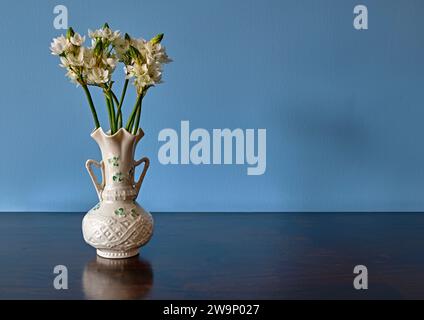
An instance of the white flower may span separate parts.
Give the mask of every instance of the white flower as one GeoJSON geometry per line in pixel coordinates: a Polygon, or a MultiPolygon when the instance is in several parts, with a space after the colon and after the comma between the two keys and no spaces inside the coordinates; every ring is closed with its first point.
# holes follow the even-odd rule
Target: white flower
{"type": "Polygon", "coordinates": [[[167,56],[165,48],[159,43],[152,43],[151,41],[147,41],[143,39],[131,39],[131,45],[138,51],[139,55],[135,56],[134,53],[130,64],[126,65],[124,69],[127,79],[134,78],[134,84],[136,87],[139,94],[145,90],[146,88],[162,82],[162,65],[173,61],[167,56]]]}
{"type": "Polygon", "coordinates": [[[79,47],[83,44],[85,40],[85,36],[82,37],[79,33],[75,33],[71,38],[70,36],[70,42],[74,45],[78,47],[79,47]]]}
{"type": "Polygon", "coordinates": [[[64,56],[60,57],[61,64],[60,65],[61,67],[70,69],[73,67],[82,67],[84,64],[84,48],[80,48],[78,51],[74,51],[70,52],[64,56]]]}
{"type": "Polygon", "coordinates": [[[89,70],[88,74],[87,75],[87,79],[89,84],[95,84],[100,85],[106,83],[110,80],[109,77],[109,71],[106,69],[104,69],[97,67],[94,68],[89,70]]]}
{"type": "Polygon", "coordinates": [[[132,76],[131,77],[129,68],[133,67],[130,65],[125,65],[123,69],[124,69],[124,72],[126,76],[125,78],[128,79],[130,79],[132,76]]]}
{"type": "Polygon", "coordinates": [[[162,72],[161,69],[161,65],[157,63],[149,65],[145,63],[143,64],[137,64],[126,66],[124,71],[125,71],[127,79],[134,78],[134,84],[136,87],[139,94],[147,87],[157,84],[161,83],[162,72]]]}
{"type": "Polygon", "coordinates": [[[93,31],[89,29],[88,31],[89,37],[93,39],[97,38],[101,38],[102,36],[102,30],[100,29],[93,31]]]}
{"type": "Polygon", "coordinates": [[[64,68],[66,68],[70,67],[70,65],[68,61],[65,57],[60,57],[61,64],[58,65],[62,67],[64,68]]]}
{"type": "Polygon", "coordinates": [[[69,48],[70,47],[70,43],[68,39],[67,39],[62,35],[58,37],[53,39],[53,40],[50,47],[51,53],[54,55],[61,55],[66,52],[69,48]]]}
{"type": "Polygon", "coordinates": [[[78,79],[79,78],[78,74],[77,74],[73,71],[72,70],[68,70],[68,73],[67,71],[66,75],[71,81],[72,82],[78,85],[79,84],[78,79]]]}
{"type": "Polygon", "coordinates": [[[106,65],[112,70],[114,70],[116,66],[117,62],[118,64],[118,59],[112,56],[106,59],[106,65]]]}
{"type": "Polygon", "coordinates": [[[143,53],[145,50],[145,46],[147,42],[145,39],[141,38],[139,39],[131,39],[131,45],[137,49],[140,53],[143,53]]]}
{"type": "Polygon", "coordinates": [[[77,50],[69,52],[66,54],[66,58],[68,61],[69,66],[83,66],[84,64],[84,54],[85,48],[82,47],[77,50]]]}
{"type": "Polygon", "coordinates": [[[118,31],[113,31],[109,28],[107,27],[105,28],[99,29],[94,31],[88,30],[89,36],[90,38],[94,39],[101,38],[102,41],[109,41],[111,42],[115,40],[120,37],[120,32],[118,31]]]}
{"type": "Polygon", "coordinates": [[[172,62],[172,59],[169,58],[166,52],[166,50],[164,46],[163,46],[159,43],[158,43],[154,45],[154,56],[157,61],[163,64],[166,64],[172,62]]]}
{"type": "Polygon", "coordinates": [[[102,31],[102,37],[104,40],[108,40],[108,41],[112,42],[117,39],[120,35],[120,33],[117,29],[117,31],[113,31],[109,28],[103,28],[102,31]]]}
{"type": "Polygon", "coordinates": [[[159,43],[151,44],[153,43],[149,42],[145,44],[146,58],[148,61],[151,60],[164,64],[172,62],[172,61],[168,56],[166,53],[165,47],[164,47],[159,43]]]}
{"type": "Polygon", "coordinates": [[[89,69],[94,68],[97,62],[97,60],[95,56],[94,55],[93,49],[89,48],[84,48],[84,67],[85,69],[89,69]]]}
{"type": "Polygon", "coordinates": [[[129,49],[130,44],[129,41],[122,37],[117,37],[112,43],[115,49],[116,54],[118,58],[120,61],[124,60],[124,56],[125,54],[129,49]]]}

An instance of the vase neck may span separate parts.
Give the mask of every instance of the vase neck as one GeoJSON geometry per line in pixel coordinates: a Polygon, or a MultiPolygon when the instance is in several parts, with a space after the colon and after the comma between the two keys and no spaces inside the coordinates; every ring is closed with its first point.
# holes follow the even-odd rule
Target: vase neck
{"type": "Polygon", "coordinates": [[[135,187],[134,175],[135,167],[134,155],[136,146],[143,134],[133,135],[121,128],[118,132],[111,136],[107,135],[102,131],[95,131],[92,135],[93,139],[98,143],[102,155],[104,187],[102,193],[102,200],[134,200],[138,193],[135,187]]]}

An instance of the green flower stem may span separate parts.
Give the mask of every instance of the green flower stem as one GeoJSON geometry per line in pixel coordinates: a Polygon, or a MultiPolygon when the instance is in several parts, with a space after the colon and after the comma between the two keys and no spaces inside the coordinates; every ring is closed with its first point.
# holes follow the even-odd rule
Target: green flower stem
{"type": "MultiPolygon", "coordinates": [[[[134,127],[133,132],[134,135],[136,135],[139,127],[140,117],[141,116],[142,102],[143,99],[141,98],[139,101],[139,103],[136,114],[136,118],[134,127]]],[[[143,98],[143,95],[142,96],[143,98]]]]}
{"type": "Polygon", "coordinates": [[[132,123],[133,123],[135,118],[139,103],[142,98],[142,94],[140,94],[139,96],[138,94],[137,100],[131,113],[127,123],[125,127],[127,131],[131,132],[132,123]]]}
{"type": "MultiPolygon", "coordinates": [[[[119,129],[118,122],[119,115],[118,112],[119,106],[119,102],[116,96],[112,90],[110,90],[110,97],[113,105],[116,104],[117,108],[114,119],[115,123],[115,127],[117,131],[119,129]]],[[[115,112],[115,107],[113,109],[115,112]]]]}
{"type": "Polygon", "coordinates": [[[113,99],[113,102],[116,103],[117,107],[119,107],[119,102],[116,96],[112,90],[110,90],[110,98],[113,99]]]}
{"type": "Polygon", "coordinates": [[[129,79],[126,79],[124,83],[123,91],[122,91],[120,100],[118,105],[117,114],[118,120],[117,118],[118,124],[117,122],[118,128],[122,128],[122,114],[121,110],[126,92],[129,83],[129,79]]]}
{"type": "Polygon", "coordinates": [[[108,112],[110,126],[111,134],[113,134],[115,133],[114,116],[114,112],[110,99],[109,95],[105,92],[104,91],[105,99],[106,103],[108,112]]]}
{"type": "Polygon", "coordinates": [[[135,114],[130,120],[129,125],[129,127],[128,131],[131,132],[132,131],[132,127],[135,119],[135,114]]]}
{"type": "Polygon", "coordinates": [[[95,107],[89,90],[86,84],[82,84],[82,88],[83,88],[85,93],[91,110],[95,125],[96,129],[100,127],[100,125],[95,107]]]}
{"type": "Polygon", "coordinates": [[[112,115],[113,132],[114,134],[117,130],[116,121],[116,116],[114,102],[112,96],[112,92],[111,88],[108,92],[108,97],[110,105],[111,105],[112,115]]]}
{"type": "Polygon", "coordinates": [[[111,129],[112,132],[112,124],[111,122],[112,114],[108,98],[107,98],[105,94],[105,100],[108,114],[109,122],[111,129]]]}

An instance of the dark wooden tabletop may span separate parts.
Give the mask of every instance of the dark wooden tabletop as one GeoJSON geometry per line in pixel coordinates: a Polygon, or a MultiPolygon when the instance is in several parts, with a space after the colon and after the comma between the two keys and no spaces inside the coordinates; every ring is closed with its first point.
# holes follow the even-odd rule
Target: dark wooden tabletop
{"type": "Polygon", "coordinates": [[[155,234],[151,242],[142,249],[140,256],[122,260],[108,260],[96,257],[95,250],[84,243],[81,232],[82,213],[0,213],[0,299],[310,299],[371,299],[424,298],[424,214],[415,213],[362,213],[358,214],[344,213],[280,213],[162,213],[154,214],[155,224],[155,234]],[[356,265],[364,265],[368,268],[369,290],[355,290],[353,286],[354,277],[353,270],[356,265]],[[56,265],[65,265],[68,270],[68,290],[56,290],[53,285],[54,276],[53,270],[56,265]]]}

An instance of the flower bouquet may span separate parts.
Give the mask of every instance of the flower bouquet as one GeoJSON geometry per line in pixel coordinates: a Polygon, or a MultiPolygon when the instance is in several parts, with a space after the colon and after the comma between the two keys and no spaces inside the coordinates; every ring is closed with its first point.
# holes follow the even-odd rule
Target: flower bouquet
{"type": "Polygon", "coordinates": [[[91,47],[84,47],[85,37],[69,28],[66,34],[53,39],[50,48],[52,54],[60,57],[61,66],[67,70],[66,76],[73,82],[82,87],[86,95],[96,129],[100,127],[96,109],[88,86],[94,86],[102,89],[105,99],[109,119],[110,131],[112,135],[123,127],[122,109],[129,81],[133,80],[137,95],[136,101],[125,125],[125,129],[133,134],[137,133],[139,125],[143,98],[151,87],[162,82],[162,72],[163,64],[171,62],[166,53],[165,47],[161,45],[163,34],[159,34],[149,41],[133,38],[126,33],[123,37],[119,31],[113,31],[106,22],[102,29],[88,32],[91,42],[91,47]],[[125,80],[119,100],[114,91],[112,77],[118,63],[124,63],[125,80]]]}

